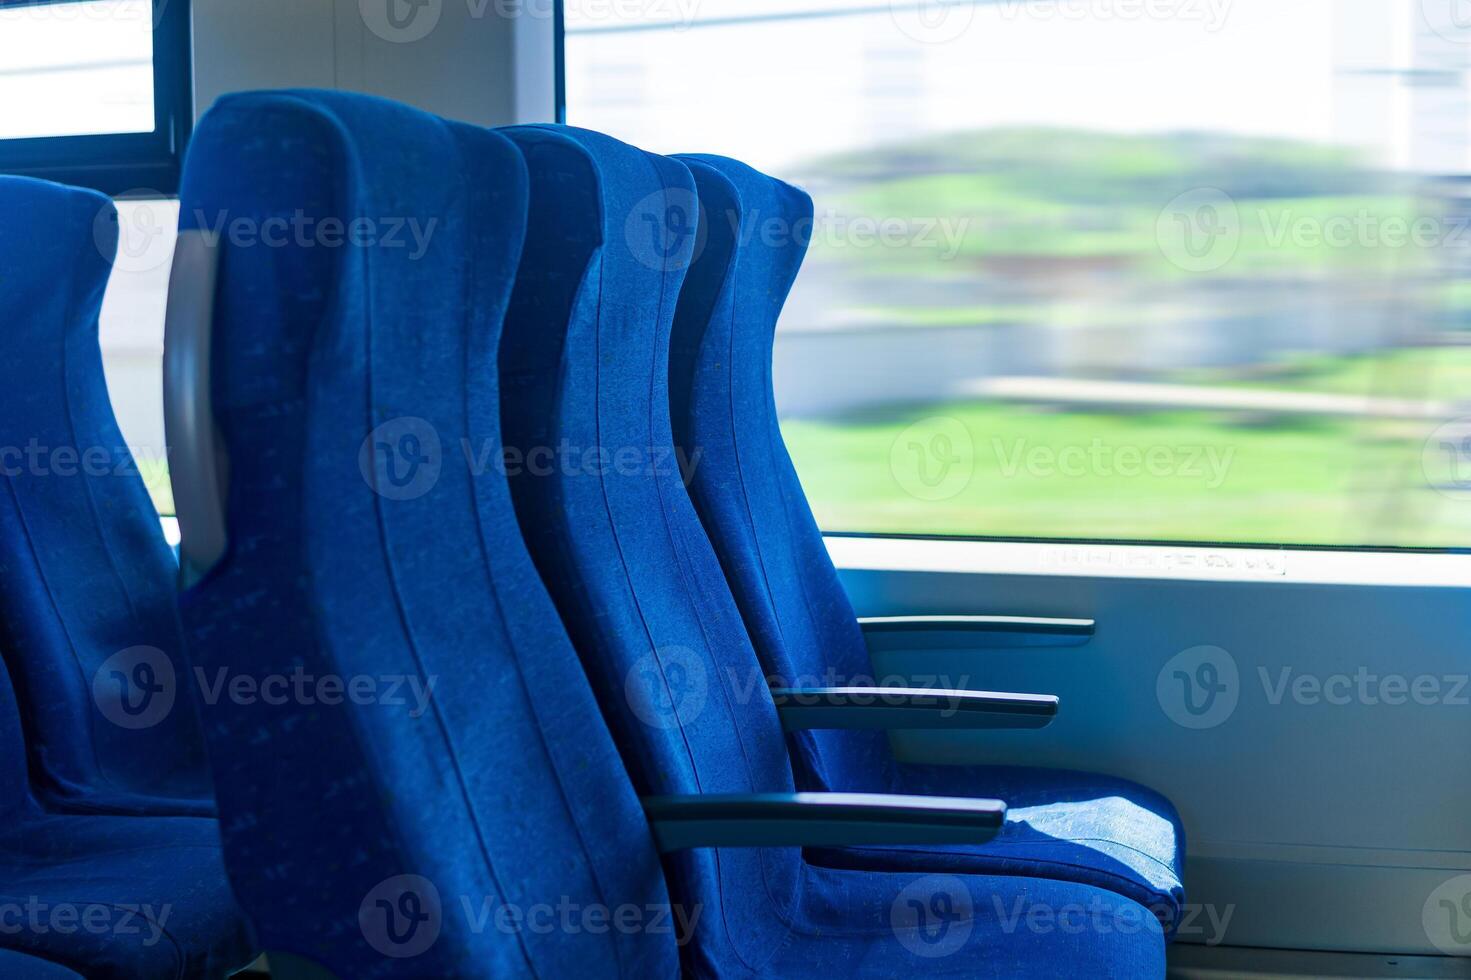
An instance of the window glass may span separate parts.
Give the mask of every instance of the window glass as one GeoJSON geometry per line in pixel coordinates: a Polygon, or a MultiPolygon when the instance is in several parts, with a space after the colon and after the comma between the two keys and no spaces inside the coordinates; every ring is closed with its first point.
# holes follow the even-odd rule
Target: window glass
{"type": "Polygon", "coordinates": [[[187,6],[184,0],[73,0],[37,3],[0,1],[0,170],[131,195],[118,201],[119,246],[101,312],[100,339],[109,391],[121,430],[160,512],[171,513],[162,418],[161,367],[164,314],[178,209],[177,202],[137,197],[172,192],[177,179],[178,157],[189,127],[187,6]]]}
{"type": "Polygon", "coordinates": [[[153,46],[154,13],[151,0],[89,0],[85,2],[48,3],[0,8],[0,139],[153,132],[155,125],[153,46]]]}
{"type": "Polygon", "coordinates": [[[170,200],[118,200],[119,243],[100,318],[100,342],[110,399],[125,442],[133,454],[146,485],[161,514],[174,513],[168,477],[162,401],[162,356],[168,281],[178,221],[178,202],[170,200]]]}
{"type": "Polygon", "coordinates": [[[825,530],[1059,538],[1441,547],[1471,545],[1471,288],[1462,279],[1471,262],[1471,25],[1450,0],[1002,0],[982,3],[785,0],[651,0],[636,5],[567,0],[567,119],[660,152],[724,152],[808,189],[817,207],[811,249],[778,331],[775,377],[784,435],[825,530]]]}

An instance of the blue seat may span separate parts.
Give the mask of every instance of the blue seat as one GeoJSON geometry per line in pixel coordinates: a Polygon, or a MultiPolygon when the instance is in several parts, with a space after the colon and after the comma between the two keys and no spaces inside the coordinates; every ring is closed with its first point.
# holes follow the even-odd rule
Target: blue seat
{"type": "Polygon", "coordinates": [[[8,218],[0,229],[0,288],[11,328],[0,348],[4,393],[0,419],[4,487],[0,492],[0,810],[0,947],[22,950],[96,977],[221,976],[252,958],[250,939],[225,881],[215,820],[186,814],[209,810],[207,774],[191,708],[171,712],[170,702],[181,677],[170,654],[150,645],[136,657],[126,651],[178,635],[171,598],[151,592],[150,577],[159,572],[166,590],[170,575],[153,560],[171,564],[152,508],[136,476],[112,476],[127,457],[108,406],[97,341],[97,315],[117,238],[111,203],[99,195],[40,181],[0,176],[0,199],[8,218]],[[133,716],[109,697],[108,664],[123,670],[146,663],[163,693],[133,716]],[[16,695],[10,672],[30,680],[16,695]]]}
{"type": "MultiPolygon", "coordinates": [[[[777,713],[714,552],[685,491],[673,446],[668,397],[669,335],[685,267],[694,248],[698,206],[695,183],[685,165],[583,130],[536,125],[503,130],[525,153],[531,173],[529,235],[500,346],[501,423],[513,499],[532,557],[567,626],[640,794],[646,797],[790,793],[793,777],[777,713]]],[[[775,839],[770,847],[679,850],[666,861],[674,900],[710,910],[682,956],[694,976],[799,976],[1143,977],[1163,975],[1163,931],[1143,905],[1086,884],[1041,878],[861,871],[821,864],[775,839]],[[1017,926],[1016,910],[1065,908],[1086,911],[1073,929],[1039,931],[1017,926]],[[934,917],[928,930],[900,927],[905,914],[934,917]],[[963,927],[961,943],[946,944],[963,927]]]]}
{"type": "MultiPolygon", "coordinates": [[[[685,278],[673,329],[670,374],[675,436],[686,455],[699,454],[688,489],[717,552],[764,670],[775,683],[798,684],[798,678],[835,678],[836,685],[872,683],[873,668],[853,610],[831,562],[780,433],[772,383],[772,344],[778,317],[801,264],[814,211],[807,194],[736,161],[718,156],[680,156],[692,171],[707,218],[702,248],[685,278]]],[[[1086,773],[1010,766],[935,766],[898,763],[884,730],[803,731],[791,740],[799,784],[809,789],[999,797],[1008,801],[1007,824],[996,840],[977,846],[823,849],[812,860],[835,867],[1015,874],[1079,881],[1118,892],[1154,910],[1169,930],[1179,921],[1185,836],[1176,812],[1163,796],[1127,780],[1086,773]]]]}
{"type": "MultiPolygon", "coordinates": [[[[0,947],[44,958],[92,978],[219,978],[243,967],[255,956],[251,936],[226,883],[218,827],[214,819],[184,816],[132,816],[51,812],[32,794],[20,715],[7,670],[0,664],[0,947]]],[[[7,964],[0,956],[0,976],[13,976],[7,964]]]]}
{"type": "MultiPolygon", "coordinates": [[[[184,570],[201,575],[180,598],[191,662],[211,677],[359,679],[372,690],[331,704],[312,695],[268,702],[222,698],[201,705],[215,773],[230,877],[276,972],[325,968],[340,977],[676,977],[679,968],[673,937],[610,925],[620,910],[670,907],[648,827],[574,655],[520,542],[504,479],[493,464],[498,451],[496,347],[525,232],[528,176],[521,155],[505,137],[366,96],[302,91],[231,95],[201,119],[187,156],[166,359],[175,365],[182,299],[195,284],[183,263],[204,254],[219,272],[212,303],[213,374],[202,387],[227,468],[224,552],[205,554],[197,515],[180,505],[184,570]],[[221,215],[252,231],[284,217],[304,230],[269,245],[262,236],[227,233],[211,247],[206,232],[221,215]],[[546,929],[531,913],[562,908],[605,910],[600,926],[546,929]],[[318,235],[357,224],[360,236],[318,235]]],[[[170,428],[176,486],[196,487],[217,471],[170,428]]],[[[205,411],[189,391],[170,390],[170,423],[179,404],[205,411]]]]}
{"type": "Polygon", "coordinates": [[[0,447],[0,635],[20,696],[37,789],[55,806],[91,811],[207,815],[214,811],[202,736],[188,699],[177,695],[188,679],[179,660],[180,637],[174,600],[176,567],[153,506],[112,414],[98,342],[98,315],[117,243],[117,217],[110,199],[93,192],[22,178],[0,177],[0,256],[8,329],[0,354],[0,447]]]}

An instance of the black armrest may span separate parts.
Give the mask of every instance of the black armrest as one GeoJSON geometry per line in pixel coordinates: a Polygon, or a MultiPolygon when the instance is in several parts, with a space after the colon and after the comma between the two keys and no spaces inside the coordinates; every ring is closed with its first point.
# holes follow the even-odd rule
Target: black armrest
{"type": "Polygon", "coordinates": [[[776,688],[771,692],[784,728],[789,731],[812,729],[1033,729],[1047,726],[1057,715],[1060,700],[1055,696],[954,690],[889,687],[829,687],[825,688],[776,688]]]}
{"type": "Polygon", "coordinates": [[[659,849],[665,852],[697,847],[787,847],[910,844],[982,843],[994,837],[1005,821],[1006,805],[999,800],[848,793],[774,793],[770,794],[723,794],[647,797],[642,802],[659,849]]]}
{"type": "Polygon", "coordinates": [[[859,622],[870,650],[875,652],[914,649],[952,649],[1080,646],[1087,643],[1095,633],[1095,620],[1082,619],[1006,616],[936,616],[901,616],[860,618],[859,622]]]}

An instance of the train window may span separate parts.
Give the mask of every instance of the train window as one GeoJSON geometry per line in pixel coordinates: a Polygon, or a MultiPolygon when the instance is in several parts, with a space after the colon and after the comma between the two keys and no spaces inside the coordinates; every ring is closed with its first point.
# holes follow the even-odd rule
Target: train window
{"type": "Polygon", "coordinates": [[[111,194],[171,194],[177,189],[180,155],[191,124],[188,0],[0,0],[0,141],[0,172],[28,174],[95,188],[111,194]]]}
{"type": "Polygon", "coordinates": [[[166,197],[176,191],[181,153],[191,122],[187,0],[0,0],[0,172],[42,177],[118,195],[119,245],[101,316],[100,336],[110,393],[124,437],[161,512],[172,512],[165,460],[160,392],[163,318],[178,206],[166,197]]]}
{"type": "Polygon", "coordinates": [[[741,0],[613,5],[567,2],[564,54],[566,119],[654,150],[724,152],[809,189],[817,205],[812,229],[769,229],[810,238],[809,258],[778,329],[774,372],[786,439],[821,522],[828,531],[1102,540],[1437,548],[1471,545],[1471,407],[1463,400],[1471,377],[1471,291],[1463,281],[1471,251],[1470,24],[1446,2],[1344,3],[1337,0],[1006,0],[1002,2],[741,0]]]}

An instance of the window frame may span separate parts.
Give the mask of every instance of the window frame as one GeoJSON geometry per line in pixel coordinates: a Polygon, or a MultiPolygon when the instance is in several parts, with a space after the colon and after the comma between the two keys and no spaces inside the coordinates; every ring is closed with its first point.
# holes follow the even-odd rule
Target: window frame
{"type": "Polygon", "coordinates": [[[566,54],[566,33],[565,0],[553,0],[553,16],[554,118],[558,124],[567,125],[566,54]]]}
{"type": "MultiPolygon", "coordinates": [[[[39,178],[93,189],[112,196],[161,197],[177,193],[184,150],[193,127],[191,0],[151,0],[153,13],[154,129],[151,133],[100,134],[0,139],[0,173],[39,178]]],[[[0,0],[0,10],[31,6],[55,5],[79,0],[0,0]]]]}

